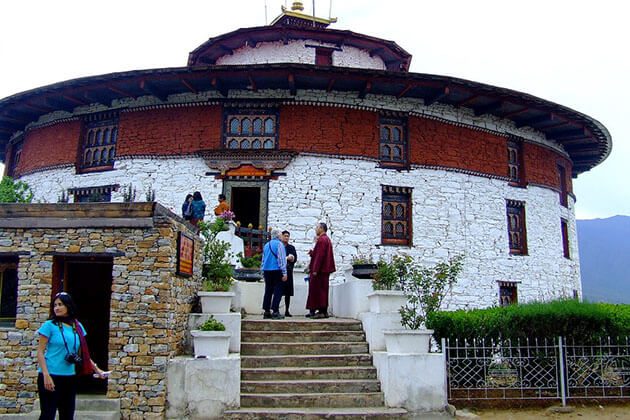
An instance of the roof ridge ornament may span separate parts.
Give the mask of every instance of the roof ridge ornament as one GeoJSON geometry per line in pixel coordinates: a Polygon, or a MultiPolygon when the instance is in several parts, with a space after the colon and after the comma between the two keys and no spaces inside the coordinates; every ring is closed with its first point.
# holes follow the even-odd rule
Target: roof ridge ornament
{"type": "Polygon", "coordinates": [[[276,18],[271,22],[270,26],[306,27],[324,29],[332,23],[337,22],[337,18],[328,17],[328,19],[316,17],[314,13],[315,5],[313,0],[313,15],[304,14],[304,6],[302,1],[292,1],[291,11],[286,6],[281,6],[282,14],[276,18]]]}

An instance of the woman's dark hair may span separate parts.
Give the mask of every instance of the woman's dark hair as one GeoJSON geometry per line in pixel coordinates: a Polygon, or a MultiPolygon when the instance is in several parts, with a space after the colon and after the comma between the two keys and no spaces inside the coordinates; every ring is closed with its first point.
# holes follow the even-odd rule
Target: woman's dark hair
{"type": "MultiPolygon", "coordinates": [[[[75,303],[72,298],[68,293],[64,292],[60,292],[55,295],[53,301],[54,306],[54,301],[58,299],[66,306],[67,310],[67,316],[63,319],[76,319],[77,312],[75,303]]],[[[56,324],[58,322],[62,319],[55,315],[54,310],[53,311],[51,318],[56,324]]]]}
{"type": "Polygon", "coordinates": [[[191,194],[187,194],[185,200],[186,201],[188,201],[188,199],[193,197],[193,195],[191,194]]]}
{"type": "Polygon", "coordinates": [[[200,192],[199,191],[195,191],[193,195],[193,199],[196,201],[202,200],[202,196],[200,192]]]}

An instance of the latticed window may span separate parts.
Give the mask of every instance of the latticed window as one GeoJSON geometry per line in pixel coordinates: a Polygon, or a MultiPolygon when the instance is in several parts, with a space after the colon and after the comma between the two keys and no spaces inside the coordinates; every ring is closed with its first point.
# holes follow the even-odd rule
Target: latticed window
{"type": "Polygon", "coordinates": [[[69,194],[74,196],[74,202],[111,202],[111,195],[112,191],[118,191],[119,185],[115,184],[113,185],[109,185],[99,186],[80,188],[72,188],[68,190],[69,194]]]}
{"type": "Polygon", "coordinates": [[[277,126],[278,118],[277,114],[267,111],[257,111],[253,112],[228,112],[226,115],[226,123],[224,137],[224,143],[226,148],[231,149],[273,149],[277,148],[277,126]]]}
{"type": "Polygon", "coordinates": [[[23,140],[21,139],[14,142],[11,146],[11,153],[8,172],[8,176],[14,176],[16,173],[18,165],[20,161],[23,145],[23,140]]]}
{"type": "Polygon", "coordinates": [[[500,306],[506,306],[518,303],[517,284],[516,282],[510,282],[501,281],[499,284],[499,302],[500,306]]]}
{"type": "Polygon", "coordinates": [[[382,186],[382,243],[393,245],[411,245],[412,241],[411,208],[411,195],[412,189],[407,187],[382,186]]]}
{"type": "Polygon", "coordinates": [[[524,180],[523,181],[522,169],[523,167],[521,162],[522,160],[522,142],[513,139],[509,139],[507,144],[508,154],[508,175],[511,182],[518,184],[522,184],[524,180]]]}
{"type": "Polygon", "coordinates": [[[563,219],[561,219],[561,230],[562,238],[563,250],[563,254],[565,258],[570,259],[569,233],[568,232],[568,224],[567,220],[563,219]]]}
{"type": "Polygon", "coordinates": [[[407,139],[405,125],[405,121],[398,119],[391,119],[381,118],[380,125],[380,158],[382,166],[399,167],[404,167],[408,165],[407,152],[407,139]]]}
{"type": "Polygon", "coordinates": [[[116,154],[116,145],[118,138],[118,116],[116,112],[107,112],[88,116],[85,121],[83,148],[81,163],[81,168],[86,169],[103,167],[110,168],[113,166],[116,154]]]}
{"type": "Polygon", "coordinates": [[[526,255],[527,253],[526,228],[525,223],[525,203],[521,201],[507,200],[507,218],[510,254],[517,255],[526,255]]]}

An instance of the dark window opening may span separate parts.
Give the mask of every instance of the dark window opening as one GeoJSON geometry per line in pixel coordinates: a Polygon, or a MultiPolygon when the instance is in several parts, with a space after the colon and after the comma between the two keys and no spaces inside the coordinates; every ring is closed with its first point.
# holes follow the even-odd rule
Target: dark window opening
{"type": "Polygon", "coordinates": [[[17,312],[18,280],[17,270],[18,262],[18,257],[0,257],[0,326],[7,327],[14,327],[17,312]]]}
{"type": "Polygon", "coordinates": [[[524,185],[522,157],[522,142],[513,139],[509,139],[507,144],[508,158],[508,176],[511,183],[519,185],[524,185]]]}
{"type": "Polygon", "coordinates": [[[100,186],[81,188],[73,188],[68,190],[68,194],[74,196],[74,202],[111,202],[111,195],[112,191],[117,191],[120,185],[107,185],[105,186],[100,186]]]}
{"type": "Polygon", "coordinates": [[[560,191],[560,204],[565,207],[568,207],[568,194],[566,178],[566,170],[564,166],[558,164],[558,171],[560,191]]]}
{"type": "Polygon", "coordinates": [[[381,229],[382,243],[386,245],[404,245],[408,246],[412,244],[411,192],[412,188],[389,186],[383,186],[382,193],[382,227],[381,229]]]}
{"type": "Polygon", "coordinates": [[[333,66],[333,61],[332,56],[333,50],[328,48],[315,48],[315,53],[316,55],[315,60],[315,64],[319,66],[333,66]]]}
{"type": "Polygon", "coordinates": [[[13,143],[11,147],[11,153],[8,171],[7,172],[8,176],[14,177],[17,172],[18,165],[20,161],[23,145],[23,140],[20,140],[13,143]]]}
{"type": "Polygon", "coordinates": [[[518,299],[517,284],[516,282],[499,282],[499,306],[507,306],[518,303],[518,299]]]}
{"type": "Polygon", "coordinates": [[[570,250],[568,232],[568,223],[565,219],[561,219],[561,230],[562,236],[563,252],[563,256],[568,259],[570,259],[570,250]]]}
{"type": "Polygon", "coordinates": [[[510,254],[515,255],[526,255],[527,253],[526,226],[525,221],[525,203],[520,201],[511,200],[507,200],[507,219],[510,254]]]}

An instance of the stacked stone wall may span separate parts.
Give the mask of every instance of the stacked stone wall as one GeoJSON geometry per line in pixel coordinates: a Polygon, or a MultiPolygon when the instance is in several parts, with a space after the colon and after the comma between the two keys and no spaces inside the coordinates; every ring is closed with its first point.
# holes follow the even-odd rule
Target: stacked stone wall
{"type": "Polygon", "coordinates": [[[14,328],[0,328],[0,413],[30,411],[36,395],[37,365],[36,361],[37,329],[48,318],[52,288],[53,253],[100,253],[123,254],[113,258],[112,289],[110,312],[109,366],[112,372],[108,385],[107,397],[120,399],[124,419],[163,418],[165,412],[166,390],[166,368],[169,359],[182,353],[182,347],[192,300],[200,284],[201,246],[195,242],[195,272],[193,277],[188,278],[175,275],[177,240],[177,231],[189,231],[184,225],[171,218],[155,217],[155,227],[143,229],[121,228],[40,229],[1,229],[0,234],[0,252],[26,251],[29,255],[20,256],[18,271],[19,280],[17,321],[14,328]]]}

